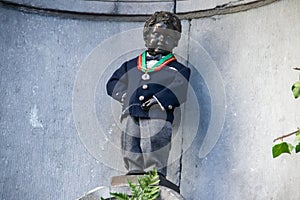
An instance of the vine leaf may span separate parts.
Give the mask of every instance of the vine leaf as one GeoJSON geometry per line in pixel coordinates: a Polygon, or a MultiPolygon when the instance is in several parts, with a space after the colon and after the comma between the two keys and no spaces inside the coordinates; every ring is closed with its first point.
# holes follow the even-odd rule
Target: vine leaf
{"type": "Polygon", "coordinates": [[[288,143],[288,145],[290,153],[296,148],[291,144],[288,143]]]}
{"type": "Polygon", "coordinates": [[[291,89],[292,89],[293,94],[296,100],[300,95],[300,82],[297,82],[293,84],[291,89]]]}
{"type": "Polygon", "coordinates": [[[291,149],[294,148],[292,145],[285,142],[283,142],[278,144],[277,144],[273,146],[272,150],[273,158],[275,158],[284,153],[292,154],[291,153],[291,149]]]}
{"type": "Polygon", "coordinates": [[[296,146],[295,150],[297,154],[298,153],[300,152],[300,141],[297,146],[296,144],[296,146]]]}
{"type": "Polygon", "coordinates": [[[298,132],[296,134],[296,142],[300,142],[300,129],[298,129],[298,132]]]}

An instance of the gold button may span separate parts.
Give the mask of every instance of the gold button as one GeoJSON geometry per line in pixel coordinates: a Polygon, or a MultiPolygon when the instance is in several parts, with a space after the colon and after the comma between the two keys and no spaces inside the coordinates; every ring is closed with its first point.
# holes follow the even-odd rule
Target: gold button
{"type": "Polygon", "coordinates": [[[148,84],[147,86],[146,84],[142,86],[142,89],[146,90],[147,88],[148,90],[148,84]]]}
{"type": "Polygon", "coordinates": [[[144,96],[139,96],[139,100],[142,101],[144,100],[144,96]]]}
{"type": "Polygon", "coordinates": [[[168,109],[171,110],[173,109],[173,106],[172,105],[168,105],[168,109]]]}

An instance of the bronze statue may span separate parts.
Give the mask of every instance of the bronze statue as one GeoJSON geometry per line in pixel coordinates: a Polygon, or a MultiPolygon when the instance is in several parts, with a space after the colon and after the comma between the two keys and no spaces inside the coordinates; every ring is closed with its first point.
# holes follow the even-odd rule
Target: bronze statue
{"type": "Polygon", "coordinates": [[[143,36],[147,50],[138,56],[130,60],[123,63],[113,74],[107,83],[107,94],[122,104],[122,124],[125,126],[122,134],[122,147],[124,163],[129,174],[143,174],[155,167],[162,176],[166,176],[166,169],[171,145],[172,129],[172,125],[174,118],[174,109],[186,101],[188,82],[190,75],[190,69],[178,62],[172,52],[177,45],[181,36],[181,23],[177,16],[169,12],[160,11],[162,12],[155,12],[146,22],[144,27],[143,36]]]}

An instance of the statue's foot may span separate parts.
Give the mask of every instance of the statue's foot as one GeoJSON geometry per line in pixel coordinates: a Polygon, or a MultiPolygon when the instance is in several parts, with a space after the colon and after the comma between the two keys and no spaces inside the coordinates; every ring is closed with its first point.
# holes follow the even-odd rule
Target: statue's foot
{"type": "Polygon", "coordinates": [[[165,175],[161,173],[158,172],[159,178],[160,180],[159,185],[164,186],[173,190],[180,194],[180,190],[179,186],[178,186],[167,179],[165,175]]]}
{"type": "Polygon", "coordinates": [[[160,172],[157,172],[160,177],[166,178],[166,175],[160,172]]]}
{"type": "Polygon", "coordinates": [[[146,172],[142,170],[133,170],[129,171],[126,175],[142,175],[146,174],[146,172]]]}

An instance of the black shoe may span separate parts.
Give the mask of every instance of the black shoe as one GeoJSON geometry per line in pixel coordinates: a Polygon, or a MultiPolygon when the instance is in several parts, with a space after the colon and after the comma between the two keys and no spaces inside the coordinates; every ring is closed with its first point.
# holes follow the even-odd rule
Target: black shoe
{"type": "Polygon", "coordinates": [[[179,186],[178,186],[167,179],[165,175],[161,173],[158,172],[160,181],[159,184],[159,185],[164,186],[173,190],[180,194],[180,190],[179,186]]]}
{"type": "Polygon", "coordinates": [[[125,174],[128,175],[142,175],[146,174],[146,172],[141,170],[132,170],[127,173],[125,174]]]}
{"type": "Polygon", "coordinates": [[[162,174],[164,173],[158,172],[157,172],[160,178],[161,177],[162,177],[166,179],[166,175],[162,174]]]}

